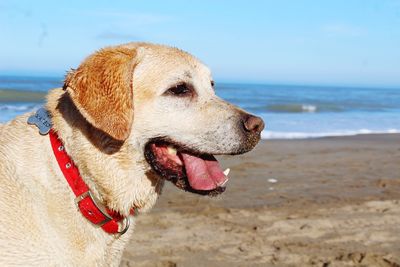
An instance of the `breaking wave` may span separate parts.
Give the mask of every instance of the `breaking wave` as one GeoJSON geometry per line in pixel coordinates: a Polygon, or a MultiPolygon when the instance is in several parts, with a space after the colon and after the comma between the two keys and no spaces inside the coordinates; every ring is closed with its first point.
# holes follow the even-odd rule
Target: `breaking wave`
{"type": "Polygon", "coordinates": [[[29,105],[1,105],[0,103],[0,111],[9,112],[27,112],[31,111],[40,107],[40,105],[33,105],[35,104],[29,105]]]}
{"type": "Polygon", "coordinates": [[[274,112],[298,113],[312,113],[320,111],[337,111],[340,109],[338,108],[334,108],[324,107],[322,108],[315,105],[307,104],[272,104],[274,105],[269,105],[266,107],[267,111],[274,112]]]}

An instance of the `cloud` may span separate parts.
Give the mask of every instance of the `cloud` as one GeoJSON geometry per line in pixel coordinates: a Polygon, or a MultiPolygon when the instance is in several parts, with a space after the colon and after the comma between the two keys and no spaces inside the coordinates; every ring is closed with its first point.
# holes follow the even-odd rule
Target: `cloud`
{"type": "Polygon", "coordinates": [[[363,28],[343,23],[334,23],[332,24],[327,24],[322,26],[322,31],[327,34],[331,36],[352,37],[358,37],[363,35],[367,32],[363,28]]]}
{"type": "Polygon", "coordinates": [[[105,40],[122,40],[127,41],[125,40],[132,41],[138,40],[141,39],[137,36],[130,34],[120,33],[108,31],[106,31],[96,35],[96,39],[105,40]]]}

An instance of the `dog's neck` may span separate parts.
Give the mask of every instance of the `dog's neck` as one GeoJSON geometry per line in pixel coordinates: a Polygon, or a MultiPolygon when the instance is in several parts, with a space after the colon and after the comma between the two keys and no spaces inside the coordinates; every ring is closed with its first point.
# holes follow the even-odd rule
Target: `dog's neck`
{"type": "Polygon", "coordinates": [[[147,210],[153,206],[162,189],[163,183],[150,169],[142,169],[144,158],[140,147],[134,145],[129,142],[122,142],[112,138],[100,130],[91,126],[77,109],[68,95],[61,89],[55,89],[49,93],[46,107],[52,116],[53,129],[57,132],[60,138],[63,142],[67,152],[79,168],[82,177],[89,187],[98,198],[102,200],[105,205],[125,216],[127,216],[133,207],[141,211],[147,210]]]}

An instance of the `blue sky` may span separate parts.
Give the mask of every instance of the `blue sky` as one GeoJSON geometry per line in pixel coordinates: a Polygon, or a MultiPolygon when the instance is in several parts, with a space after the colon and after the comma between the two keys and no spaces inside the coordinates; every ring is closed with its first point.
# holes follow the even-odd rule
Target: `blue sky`
{"type": "Polygon", "coordinates": [[[400,0],[348,0],[320,1],[316,0],[236,1],[209,0],[195,1],[107,1],[103,0],[35,1],[22,0],[16,1],[1,0],[0,5],[0,74],[63,75],[66,70],[77,66],[82,59],[100,47],[132,41],[148,41],[176,46],[194,54],[212,68],[216,80],[226,81],[347,85],[361,85],[400,86],[400,0]]]}

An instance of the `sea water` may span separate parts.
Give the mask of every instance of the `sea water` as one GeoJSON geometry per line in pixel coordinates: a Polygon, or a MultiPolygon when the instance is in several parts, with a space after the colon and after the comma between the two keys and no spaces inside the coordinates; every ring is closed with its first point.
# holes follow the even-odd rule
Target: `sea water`
{"type": "MultiPolygon", "coordinates": [[[[220,83],[216,82],[216,93],[222,98],[237,105],[246,110],[263,118],[266,123],[266,127],[262,134],[263,138],[268,139],[281,138],[285,139],[351,135],[371,133],[400,133],[400,88],[376,88],[294,85],[252,84],[220,83]]],[[[44,96],[49,89],[62,86],[62,77],[35,77],[13,76],[0,76],[0,122],[2,123],[10,120],[16,116],[36,109],[42,105],[44,96]]]]}

